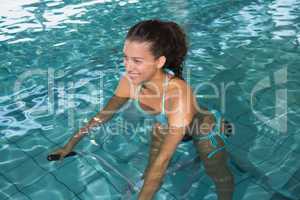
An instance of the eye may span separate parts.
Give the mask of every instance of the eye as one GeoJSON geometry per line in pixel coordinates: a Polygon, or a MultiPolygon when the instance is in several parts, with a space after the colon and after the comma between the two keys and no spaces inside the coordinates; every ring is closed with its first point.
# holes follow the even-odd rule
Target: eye
{"type": "Polygon", "coordinates": [[[139,60],[133,59],[135,60],[132,60],[137,64],[139,64],[143,61],[139,60]]]}

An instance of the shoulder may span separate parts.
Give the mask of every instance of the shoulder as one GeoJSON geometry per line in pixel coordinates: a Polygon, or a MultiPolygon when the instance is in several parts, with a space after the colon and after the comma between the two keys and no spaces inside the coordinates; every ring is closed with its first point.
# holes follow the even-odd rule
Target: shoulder
{"type": "Polygon", "coordinates": [[[178,125],[183,126],[187,125],[191,122],[194,115],[196,113],[195,106],[196,101],[195,100],[192,89],[185,81],[178,78],[174,78],[170,80],[167,92],[167,108],[168,112],[167,113],[169,121],[169,125],[178,125]]]}
{"type": "Polygon", "coordinates": [[[174,101],[176,99],[181,99],[187,97],[193,97],[193,91],[191,87],[187,84],[185,80],[180,79],[176,77],[173,77],[169,82],[169,83],[168,87],[167,92],[171,99],[172,97],[174,101]]]}
{"type": "Polygon", "coordinates": [[[126,74],[122,74],[119,80],[118,86],[117,87],[115,91],[115,95],[120,97],[124,97],[131,98],[133,96],[135,89],[135,87],[131,84],[129,79],[126,74]]]}

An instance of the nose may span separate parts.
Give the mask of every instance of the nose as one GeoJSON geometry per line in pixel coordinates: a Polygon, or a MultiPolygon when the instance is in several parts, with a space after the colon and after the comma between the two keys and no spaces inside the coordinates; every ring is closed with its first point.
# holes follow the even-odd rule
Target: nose
{"type": "Polygon", "coordinates": [[[134,67],[133,63],[128,60],[126,61],[124,61],[124,63],[125,67],[128,72],[133,71],[134,71],[134,67]]]}

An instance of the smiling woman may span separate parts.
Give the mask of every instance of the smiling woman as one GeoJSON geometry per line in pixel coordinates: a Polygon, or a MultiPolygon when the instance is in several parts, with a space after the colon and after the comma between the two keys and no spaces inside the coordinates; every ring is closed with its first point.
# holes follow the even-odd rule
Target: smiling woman
{"type": "Polygon", "coordinates": [[[123,51],[124,55],[124,63],[126,68],[126,72],[120,79],[119,84],[113,96],[102,111],[90,120],[87,125],[79,130],[69,141],[64,147],[55,151],[54,154],[58,154],[62,158],[72,151],[72,150],[82,137],[87,134],[92,127],[102,124],[111,118],[114,113],[126,103],[129,99],[133,99],[138,107],[145,115],[149,115],[155,119],[153,127],[150,149],[149,161],[142,178],[143,182],[142,186],[139,192],[139,199],[142,200],[152,199],[154,195],[159,188],[168,165],[178,145],[183,141],[189,141],[193,140],[195,146],[199,153],[199,156],[202,160],[207,173],[215,183],[219,200],[228,200],[232,199],[233,191],[233,177],[227,166],[227,154],[224,147],[225,139],[224,133],[225,128],[220,115],[216,112],[210,112],[204,109],[200,109],[196,101],[191,88],[182,78],[182,72],[183,64],[187,51],[187,44],[185,34],[178,24],[172,22],[168,22],[157,20],[142,21],[130,28],[126,38],[123,51]]]}
{"type": "Polygon", "coordinates": [[[153,66],[156,66],[163,62],[164,62],[163,58],[157,60],[153,57],[149,51],[149,48],[150,44],[146,42],[141,43],[128,40],[126,40],[124,46],[124,62],[126,69],[128,77],[129,77],[133,84],[137,85],[143,80],[147,80],[153,76],[156,72],[157,69],[153,66]]]}

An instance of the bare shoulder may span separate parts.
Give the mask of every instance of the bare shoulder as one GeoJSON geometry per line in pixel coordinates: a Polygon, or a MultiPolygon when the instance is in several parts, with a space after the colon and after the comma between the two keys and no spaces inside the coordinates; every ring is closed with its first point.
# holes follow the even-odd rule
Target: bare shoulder
{"type": "Polygon", "coordinates": [[[193,97],[193,92],[191,87],[183,80],[175,77],[170,80],[167,92],[171,99],[173,97],[182,98],[189,97],[193,97]]]}
{"type": "Polygon", "coordinates": [[[117,87],[115,91],[115,95],[120,97],[124,97],[131,98],[133,94],[134,88],[132,84],[131,85],[130,81],[126,75],[127,74],[125,74],[121,76],[117,87]]]}
{"type": "Polygon", "coordinates": [[[175,108],[178,109],[178,106],[182,107],[182,109],[186,111],[188,110],[191,115],[193,115],[195,111],[195,106],[196,100],[191,87],[183,80],[175,77],[170,80],[167,92],[167,102],[168,106],[171,110],[175,108]]]}

